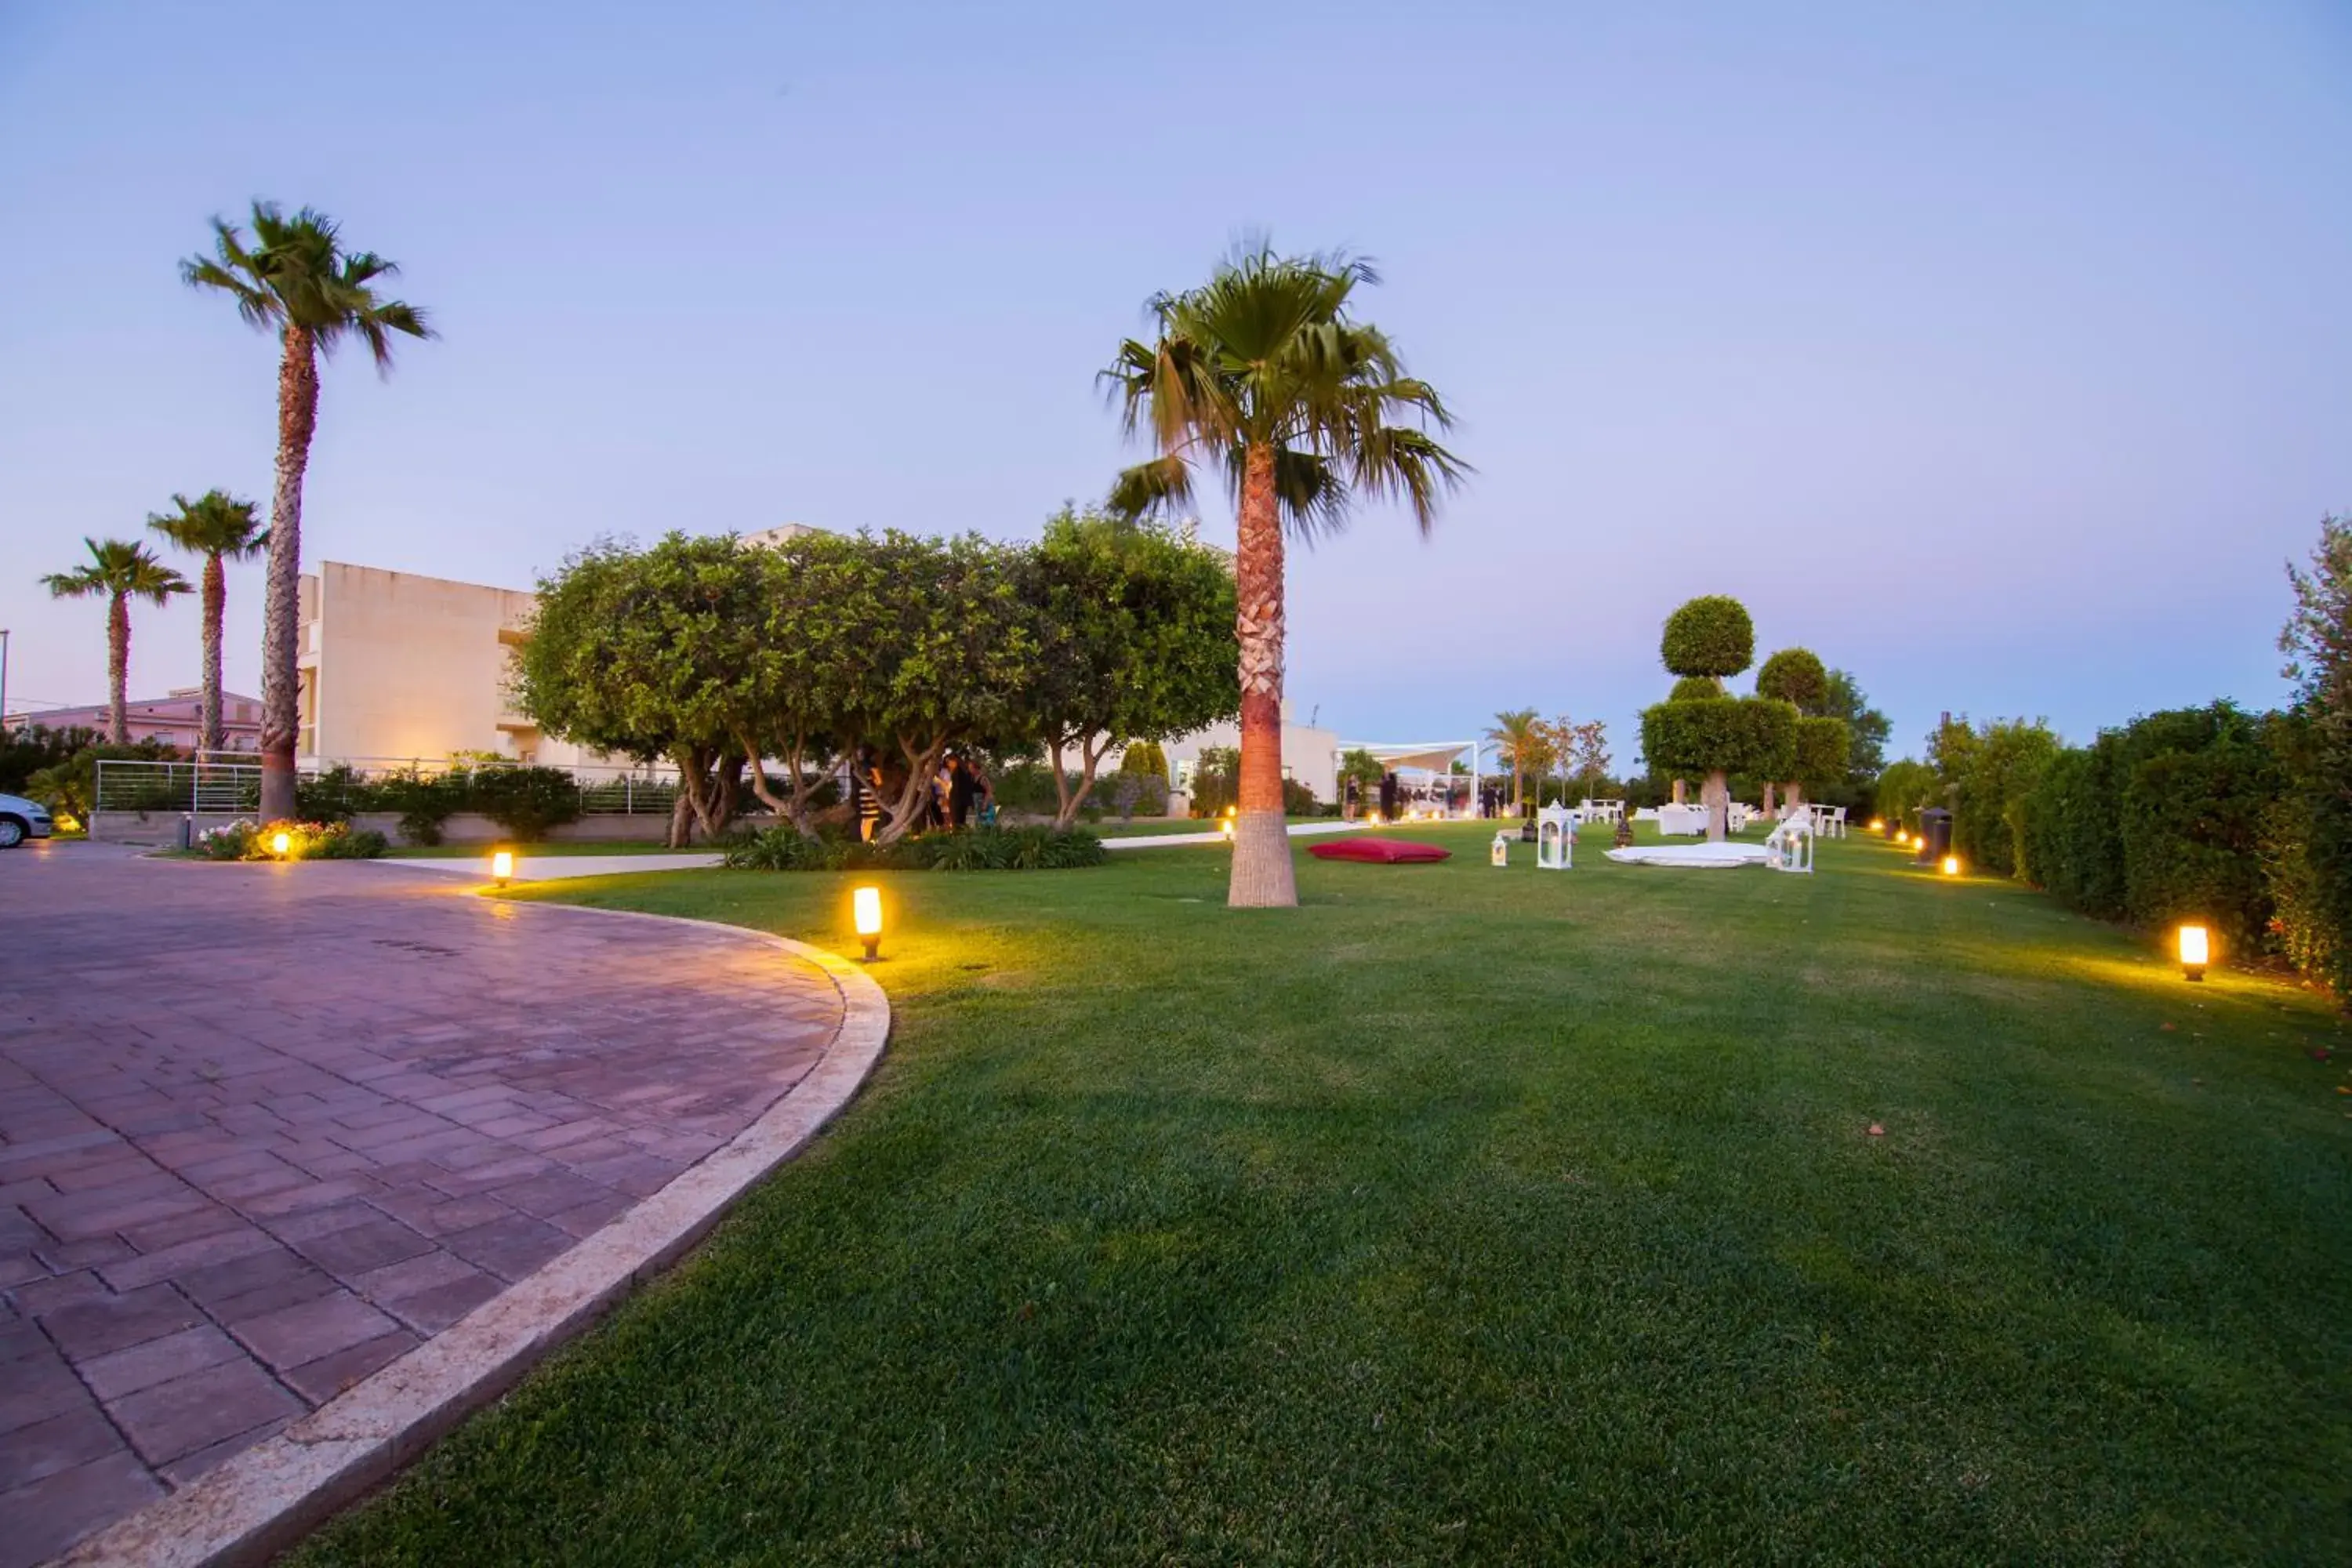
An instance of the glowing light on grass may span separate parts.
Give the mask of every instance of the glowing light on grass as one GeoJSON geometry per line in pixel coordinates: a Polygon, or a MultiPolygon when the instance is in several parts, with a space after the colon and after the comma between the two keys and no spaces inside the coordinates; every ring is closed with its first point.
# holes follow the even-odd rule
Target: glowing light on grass
{"type": "Polygon", "coordinates": [[[1942,858],[1939,868],[1942,875],[1948,877],[1958,877],[1961,871],[1961,863],[1958,856],[1947,855],[1942,858]]]}
{"type": "Polygon", "coordinates": [[[291,847],[291,836],[287,832],[282,830],[274,834],[271,840],[271,848],[274,855],[282,859],[289,854],[291,847]]]}
{"type": "Polygon", "coordinates": [[[1867,830],[1873,833],[1883,833],[1885,826],[1883,818],[1874,817],[1868,822],[1867,830]]]}
{"type": "Polygon", "coordinates": [[[2192,982],[2201,981],[2210,955],[2210,941],[2208,928],[2200,924],[2185,924],[2179,928],[2177,938],[2178,954],[2186,979],[2192,982]]]}
{"type": "Polygon", "coordinates": [[[882,906],[878,887],[866,886],[856,889],[853,893],[853,924],[864,948],[864,962],[873,962],[877,958],[883,926],[882,906]]]}
{"type": "Polygon", "coordinates": [[[513,875],[514,857],[511,850],[502,848],[493,852],[490,858],[490,872],[497,885],[502,889],[506,886],[513,875]]]}

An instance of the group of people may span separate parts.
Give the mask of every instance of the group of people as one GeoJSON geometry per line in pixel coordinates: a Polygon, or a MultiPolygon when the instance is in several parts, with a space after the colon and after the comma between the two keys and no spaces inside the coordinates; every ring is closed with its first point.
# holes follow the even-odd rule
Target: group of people
{"type": "MultiPolygon", "coordinates": [[[[916,831],[962,830],[969,826],[992,826],[997,816],[991,784],[978,759],[950,751],[929,784],[916,831]]],[[[870,747],[861,747],[853,762],[849,777],[860,838],[870,842],[879,830],[886,812],[885,801],[896,797],[906,780],[903,773],[895,780],[887,776],[880,756],[870,747]]]]}

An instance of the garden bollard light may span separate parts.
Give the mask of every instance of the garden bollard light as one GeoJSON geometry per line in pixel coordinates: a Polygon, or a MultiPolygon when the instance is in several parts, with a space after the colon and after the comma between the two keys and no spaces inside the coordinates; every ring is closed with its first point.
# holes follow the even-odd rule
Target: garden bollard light
{"type": "Polygon", "coordinates": [[[883,924],[881,902],[878,887],[867,886],[856,889],[853,894],[854,926],[864,948],[863,961],[870,963],[877,959],[883,924]]]}
{"type": "Polygon", "coordinates": [[[2178,952],[2185,978],[2191,982],[2201,982],[2210,958],[2210,941],[2208,928],[2200,924],[2184,924],[2178,931],[2178,952]]]}
{"type": "Polygon", "coordinates": [[[494,851],[490,858],[490,870],[497,886],[501,889],[507,886],[513,874],[514,858],[511,850],[502,848],[494,851]]]}
{"type": "Polygon", "coordinates": [[[271,845],[273,854],[281,859],[285,858],[290,851],[291,842],[289,834],[284,831],[278,831],[272,837],[271,845]]]}

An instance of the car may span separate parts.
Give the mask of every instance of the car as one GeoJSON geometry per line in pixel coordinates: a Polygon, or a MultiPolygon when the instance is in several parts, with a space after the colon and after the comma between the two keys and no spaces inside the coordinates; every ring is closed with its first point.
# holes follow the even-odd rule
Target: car
{"type": "Polygon", "coordinates": [[[46,838],[52,835],[54,826],[50,812],[41,804],[21,797],[0,793],[0,849],[16,847],[28,838],[46,838]]]}

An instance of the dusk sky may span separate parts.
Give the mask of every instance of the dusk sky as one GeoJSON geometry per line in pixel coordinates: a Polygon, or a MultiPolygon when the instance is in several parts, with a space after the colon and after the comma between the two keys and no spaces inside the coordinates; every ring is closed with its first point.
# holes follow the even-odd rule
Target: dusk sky
{"type": "MultiPolygon", "coordinates": [[[[1023,535],[1131,460],[1093,381],[1151,292],[1197,282],[1238,233],[1375,257],[1386,279],[1364,306],[1460,413],[1453,445],[1479,470],[1426,544],[1391,512],[1292,558],[1289,689],[1296,711],[1366,741],[1469,736],[1507,706],[1611,720],[1619,767],[1637,751],[1632,715],[1664,694],[1658,625],[1692,594],[1732,593],[1754,611],[1761,652],[1799,642],[1855,673],[1913,752],[1939,710],[2045,716],[2072,740],[2165,705],[2276,701],[2284,573],[2352,489],[2352,6],[2336,0],[1985,5],[496,5],[278,8],[0,1],[0,458],[10,707],[103,700],[102,608],[49,602],[36,577],[76,564],[82,535],[131,535],[173,493],[221,486],[267,502],[274,440],[275,347],[173,269],[257,195],[320,207],[405,268],[396,292],[429,309],[443,340],[405,346],[388,382],[349,355],[328,368],[308,490],[304,555],[520,587],[594,536],[812,524],[1023,535]]],[[[133,698],[197,679],[193,605],[134,614],[133,698]]],[[[231,571],[228,685],[257,692],[259,566],[231,571]]],[[[1221,497],[1203,531],[1231,542],[1221,497]]]]}

